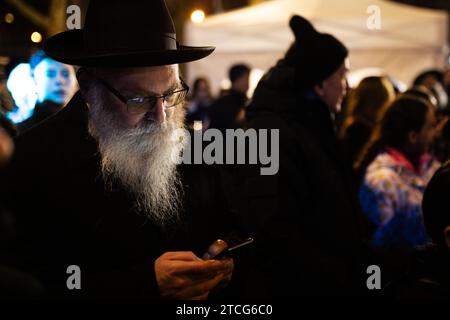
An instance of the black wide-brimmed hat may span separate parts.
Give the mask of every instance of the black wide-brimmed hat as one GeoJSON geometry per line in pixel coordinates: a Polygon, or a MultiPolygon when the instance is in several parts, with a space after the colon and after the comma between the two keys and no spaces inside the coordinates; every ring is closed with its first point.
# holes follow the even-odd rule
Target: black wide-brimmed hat
{"type": "Polygon", "coordinates": [[[202,59],[214,51],[215,47],[193,47],[180,45],[177,41],[173,21],[164,0],[91,0],[86,15],[84,29],[65,31],[50,38],[44,45],[44,51],[53,59],[70,65],[101,67],[134,67],[157,66],[183,63],[202,59]]]}

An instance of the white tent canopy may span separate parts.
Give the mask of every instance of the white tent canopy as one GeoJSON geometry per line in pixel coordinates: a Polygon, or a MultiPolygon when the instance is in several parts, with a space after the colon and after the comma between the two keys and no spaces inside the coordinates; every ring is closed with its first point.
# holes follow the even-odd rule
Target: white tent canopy
{"type": "Polygon", "coordinates": [[[272,0],[258,5],[210,17],[200,24],[188,23],[185,29],[185,42],[194,45],[212,45],[218,47],[211,57],[187,65],[189,81],[198,76],[207,76],[211,81],[214,89],[218,89],[220,81],[227,77],[227,70],[234,63],[245,62],[255,68],[266,70],[278,60],[288,48],[294,37],[288,25],[288,21],[293,14],[299,14],[310,20],[319,31],[330,33],[345,43],[350,50],[351,68],[355,70],[363,68],[381,68],[393,76],[409,84],[415,75],[424,69],[444,66],[447,50],[447,13],[443,11],[424,9],[381,0],[272,0]],[[367,9],[371,6],[376,6],[380,9],[381,19],[381,29],[370,30],[367,26],[367,22],[372,13],[367,9]]]}

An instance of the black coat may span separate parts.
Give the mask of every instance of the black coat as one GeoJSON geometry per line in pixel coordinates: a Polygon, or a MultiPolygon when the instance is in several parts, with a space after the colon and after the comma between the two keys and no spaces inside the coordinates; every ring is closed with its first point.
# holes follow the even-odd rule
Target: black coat
{"type": "Polygon", "coordinates": [[[245,107],[247,100],[246,95],[237,91],[231,90],[230,92],[219,98],[209,107],[209,115],[210,123],[209,127],[221,130],[223,133],[227,129],[235,129],[240,128],[242,124],[238,118],[239,114],[245,107]]]}
{"type": "Polygon", "coordinates": [[[64,105],[57,104],[48,100],[44,101],[36,104],[31,117],[24,121],[18,124],[18,130],[20,134],[28,130],[42,122],[46,119],[52,116],[62,109],[64,105]]]}
{"type": "Polygon", "coordinates": [[[247,109],[248,127],[258,129],[279,129],[280,139],[280,168],[275,176],[260,176],[259,171],[245,173],[242,185],[244,221],[246,225],[251,227],[257,241],[256,267],[264,281],[255,280],[249,287],[251,291],[250,295],[259,294],[263,297],[285,298],[314,297],[343,297],[352,295],[360,283],[359,275],[366,271],[361,266],[362,235],[360,225],[360,213],[355,193],[352,189],[350,179],[340,158],[332,116],[324,102],[312,93],[301,95],[294,85],[294,70],[286,67],[276,66],[265,75],[258,85],[251,103],[247,109]]]}
{"type": "Polygon", "coordinates": [[[387,299],[406,300],[444,300],[448,301],[450,298],[450,250],[446,247],[441,247],[434,245],[430,245],[422,247],[417,247],[409,262],[407,267],[402,274],[396,277],[383,291],[383,297],[387,299]]]}
{"type": "Polygon", "coordinates": [[[154,262],[163,252],[183,250],[193,251],[200,256],[215,239],[223,237],[231,228],[232,220],[228,214],[220,172],[215,167],[187,166],[180,168],[185,192],[184,210],[181,224],[163,229],[135,211],[133,197],[119,187],[107,192],[99,168],[99,156],[96,142],[89,136],[87,128],[87,108],[78,92],[66,108],[18,138],[14,158],[2,178],[2,202],[14,215],[18,236],[6,261],[14,267],[32,274],[42,281],[52,295],[74,297],[142,297],[157,298],[159,294],[154,271],[154,262]],[[82,290],[69,291],[66,286],[66,268],[71,265],[77,265],[81,268],[82,290]]]}

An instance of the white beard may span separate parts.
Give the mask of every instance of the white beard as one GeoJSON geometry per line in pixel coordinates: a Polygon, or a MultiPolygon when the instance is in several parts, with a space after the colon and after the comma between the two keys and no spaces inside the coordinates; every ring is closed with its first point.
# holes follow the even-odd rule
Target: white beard
{"type": "Polygon", "coordinates": [[[125,128],[115,113],[111,111],[102,103],[101,95],[93,88],[89,106],[89,132],[97,140],[101,157],[101,173],[108,186],[117,181],[135,195],[137,209],[145,214],[156,223],[162,225],[178,221],[182,195],[182,186],[176,168],[183,146],[182,140],[174,138],[175,130],[183,127],[184,111],[181,106],[176,108],[173,115],[162,124],[154,122],[149,122],[135,128],[125,128]]]}

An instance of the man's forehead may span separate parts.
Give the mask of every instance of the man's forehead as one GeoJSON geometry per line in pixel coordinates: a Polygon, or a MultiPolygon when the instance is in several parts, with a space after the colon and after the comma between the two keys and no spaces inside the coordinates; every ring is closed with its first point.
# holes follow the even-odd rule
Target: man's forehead
{"type": "Polygon", "coordinates": [[[96,70],[96,74],[112,83],[117,89],[128,93],[155,94],[162,94],[169,90],[177,86],[178,72],[178,65],[170,65],[168,66],[149,67],[137,68],[103,69],[96,70]]]}

